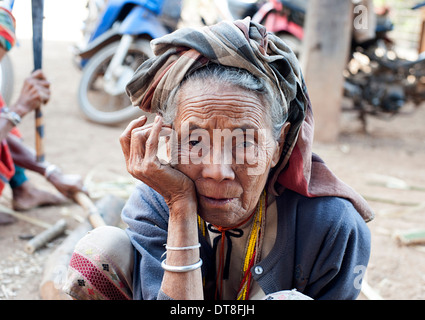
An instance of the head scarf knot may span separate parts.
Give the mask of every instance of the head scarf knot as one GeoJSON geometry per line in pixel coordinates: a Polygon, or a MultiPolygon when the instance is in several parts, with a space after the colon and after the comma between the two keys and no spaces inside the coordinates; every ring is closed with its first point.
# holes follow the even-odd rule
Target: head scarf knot
{"type": "Polygon", "coordinates": [[[318,156],[312,153],[314,124],[311,106],[298,61],[294,53],[284,42],[248,17],[234,22],[223,21],[215,25],[201,28],[183,28],[150,42],[155,56],[142,64],[136,71],[126,88],[132,104],[148,112],[156,112],[166,101],[170,92],[180,84],[187,75],[211,62],[218,64],[244,69],[256,76],[269,82],[282,96],[284,113],[289,113],[290,129],[287,135],[279,164],[271,171],[268,183],[269,191],[279,195],[286,188],[308,197],[329,196],[338,196],[350,200],[366,222],[373,218],[373,213],[365,200],[355,191],[336,177],[318,156]]]}

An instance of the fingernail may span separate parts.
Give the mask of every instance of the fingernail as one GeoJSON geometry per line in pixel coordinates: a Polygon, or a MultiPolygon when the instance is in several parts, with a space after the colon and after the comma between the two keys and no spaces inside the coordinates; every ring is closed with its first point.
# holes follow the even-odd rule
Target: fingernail
{"type": "Polygon", "coordinates": [[[157,123],[158,121],[159,123],[160,117],[158,114],[155,118],[154,122],[157,123]]]}

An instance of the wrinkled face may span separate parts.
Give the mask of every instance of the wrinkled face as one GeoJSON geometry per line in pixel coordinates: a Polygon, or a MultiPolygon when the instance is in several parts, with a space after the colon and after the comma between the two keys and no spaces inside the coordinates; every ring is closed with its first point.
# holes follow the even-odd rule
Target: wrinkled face
{"type": "Polygon", "coordinates": [[[272,137],[271,121],[267,115],[267,107],[259,96],[255,93],[244,90],[236,86],[229,86],[210,81],[192,82],[185,83],[177,97],[178,112],[173,125],[178,137],[178,150],[179,160],[175,167],[194,181],[198,198],[198,213],[205,221],[224,227],[235,226],[245,220],[256,208],[257,203],[267,180],[270,169],[277,164],[280,154],[279,142],[272,137]]]}

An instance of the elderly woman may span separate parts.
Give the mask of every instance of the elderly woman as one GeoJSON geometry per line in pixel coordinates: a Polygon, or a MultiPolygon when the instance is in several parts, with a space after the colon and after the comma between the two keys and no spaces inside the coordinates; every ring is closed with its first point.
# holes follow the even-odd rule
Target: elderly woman
{"type": "Polygon", "coordinates": [[[292,289],[314,299],[355,299],[359,293],[361,281],[370,254],[370,234],[365,222],[372,219],[373,215],[366,202],[354,191],[334,176],[319,157],[312,154],[313,124],[311,108],[297,59],[286,44],[248,19],[223,23],[200,29],[182,29],[152,42],[156,57],[142,64],[126,88],[134,105],[158,115],[150,125],[144,116],[131,122],[120,139],[128,171],[141,182],[125,206],[122,216],[129,228],[125,231],[111,227],[96,228],[78,243],[72,259],[65,291],[75,298],[192,299],[260,299],[271,293],[292,289]],[[161,135],[166,138],[168,162],[158,156],[158,147],[161,135]]]}

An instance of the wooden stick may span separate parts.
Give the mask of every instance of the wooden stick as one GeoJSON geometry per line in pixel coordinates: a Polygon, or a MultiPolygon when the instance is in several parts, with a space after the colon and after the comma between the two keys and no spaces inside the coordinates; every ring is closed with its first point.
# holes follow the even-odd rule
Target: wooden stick
{"type": "Polygon", "coordinates": [[[85,193],[81,192],[77,192],[74,196],[75,201],[86,211],[88,215],[88,219],[93,227],[94,228],[96,228],[100,226],[105,226],[106,224],[99,212],[98,208],[94,204],[90,198],[85,193]]]}
{"type": "MultiPolygon", "coordinates": [[[[33,51],[34,67],[34,71],[42,68],[42,59],[43,37],[43,22],[44,0],[32,0],[31,4],[32,6],[32,16],[33,38],[33,51]]],[[[35,134],[36,150],[36,158],[38,162],[44,162],[45,158],[44,151],[44,141],[43,143],[44,133],[43,115],[40,107],[35,110],[35,122],[36,130],[35,134]]]]}
{"type": "Polygon", "coordinates": [[[411,246],[412,245],[424,245],[425,243],[425,229],[420,229],[418,230],[412,230],[404,232],[397,233],[395,236],[401,245],[411,246]]]}
{"type": "Polygon", "coordinates": [[[67,224],[66,220],[62,219],[60,219],[55,225],[36,236],[29,241],[27,243],[25,247],[26,252],[31,254],[35,252],[35,251],[43,246],[48,242],[54,239],[64,233],[66,229],[67,225],[67,224]]]}
{"type": "Polygon", "coordinates": [[[44,144],[44,130],[43,115],[41,109],[42,108],[39,108],[35,110],[35,119],[36,133],[35,137],[36,149],[36,161],[41,163],[45,161],[44,144]]]}
{"type": "Polygon", "coordinates": [[[52,227],[52,225],[43,221],[42,220],[31,217],[17,212],[4,206],[0,205],[0,211],[3,213],[7,214],[24,221],[28,222],[32,224],[43,228],[48,229],[52,227]]]}

